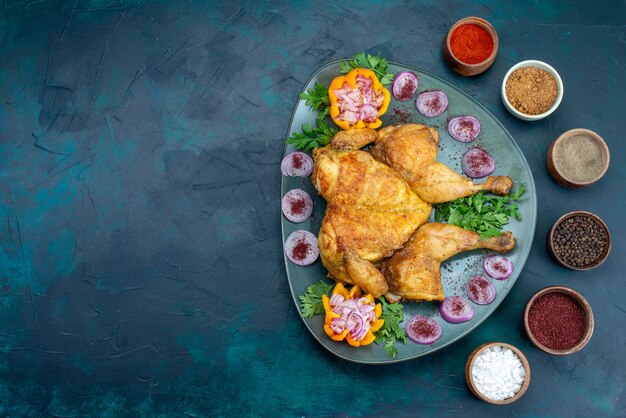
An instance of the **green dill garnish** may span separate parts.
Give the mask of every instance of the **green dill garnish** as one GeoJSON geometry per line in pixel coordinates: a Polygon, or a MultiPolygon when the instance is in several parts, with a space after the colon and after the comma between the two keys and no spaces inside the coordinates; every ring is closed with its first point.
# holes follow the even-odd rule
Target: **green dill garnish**
{"type": "Polygon", "coordinates": [[[458,226],[479,233],[482,240],[501,235],[503,226],[509,223],[509,217],[514,217],[518,220],[522,219],[517,204],[513,203],[519,199],[526,189],[521,184],[516,191],[508,196],[495,196],[482,191],[472,196],[467,197],[436,205],[436,209],[435,218],[436,222],[444,222],[458,226]]]}

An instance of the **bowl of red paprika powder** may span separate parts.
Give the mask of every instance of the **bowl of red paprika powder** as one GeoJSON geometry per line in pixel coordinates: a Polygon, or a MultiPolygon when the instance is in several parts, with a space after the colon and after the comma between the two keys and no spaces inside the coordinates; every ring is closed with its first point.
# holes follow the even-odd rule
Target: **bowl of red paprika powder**
{"type": "Polygon", "coordinates": [[[564,356],[578,352],[587,345],[593,333],[594,327],[594,319],[591,307],[585,298],[575,290],[564,286],[551,286],[540,290],[531,297],[526,305],[523,318],[524,326],[527,334],[532,343],[541,350],[552,355],[564,356]]]}
{"type": "Polygon", "coordinates": [[[464,76],[471,76],[479,74],[487,70],[494,62],[497,54],[498,46],[498,37],[495,28],[487,21],[479,17],[471,16],[459,20],[452,25],[443,41],[442,48],[443,55],[446,62],[451,69],[457,73],[464,76]]]}

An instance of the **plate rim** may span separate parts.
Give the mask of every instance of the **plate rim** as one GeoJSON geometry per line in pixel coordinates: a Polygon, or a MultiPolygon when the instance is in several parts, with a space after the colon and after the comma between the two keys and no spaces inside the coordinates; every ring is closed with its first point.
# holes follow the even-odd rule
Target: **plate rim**
{"type": "MultiPolygon", "coordinates": [[[[307,320],[301,313],[298,297],[294,291],[288,268],[289,261],[284,250],[285,228],[285,221],[282,215],[282,210],[278,208],[281,215],[281,240],[287,280],[292,298],[299,316],[312,336],[325,349],[337,357],[354,363],[376,365],[393,364],[412,360],[429,355],[444,348],[449,347],[477,329],[485,321],[491,316],[504,301],[521,275],[533,245],[536,230],[537,212],[537,194],[533,174],[524,154],[515,140],[502,123],[484,105],[464,91],[450,82],[430,72],[413,66],[387,60],[388,64],[401,67],[427,75],[453,88],[479,106],[502,128],[522,158],[523,164],[527,168],[533,197],[532,218],[530,237],[530,244],[525,252],[520,255],[520,260],[518,264],[522,266],[514,280],[515,281],[507,291],[506,295],[494,306],[492,311],[474,324],[451,340],[442,345],[419,354],[399,358],[391,357],[387,360],[372,360],[351,358],[335,351],[318,337],[307,320]]],[[[284,145],[282,159],[291,148],[287,142],[300,101],[300,94],[306,92],[307,86],[315,79],[318,74],[327,68],[342,62],[350,61],[349,57],[326,63],[313,72],[304,84],[298,95],[298,99],[292,110],[284,145]]],[[[281,175],[281,199],[285,192],[285,176],[281,175]]],[[[323,280],[333,282],[325,276],[323,280]]]]}

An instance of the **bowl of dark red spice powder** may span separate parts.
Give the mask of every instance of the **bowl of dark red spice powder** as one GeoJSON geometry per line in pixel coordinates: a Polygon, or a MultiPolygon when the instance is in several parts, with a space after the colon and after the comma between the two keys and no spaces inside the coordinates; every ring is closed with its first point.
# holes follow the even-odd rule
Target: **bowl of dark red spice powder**
{"type": "Polygon", "coordinates": [[[524,327],[529,338],[535,346],[547,353],[554,355],[568,355],[579,351],[587,345],[593,333],[594,327],[594,319],[591,307],[585,298],[575,290],[564,286],[551,286],[543,289],[534,294],[527,302],[524,313],[524,327]]]}
{"type": "Polygon", "coordinates": [[[547,244],[549,252],[555,261],[563,267],[574,270],[589,270],[602,264],[608,256],[611,248],[611,237],[608,227],[600,217],[588,211],[573,211],[561,216],[553,225],[548,234],[547,244]]]}
{"type": "Polygon", "coordinates": [[[592,185],[602,178],[608,169],[610,162],[610,153],[606,142],[596,133],[587,129],[578,128],[569,130],[559,136],[551,145],[548,152],[547,163],[548,170],[557,183],[567,188],[582,188],[592,185]]]}
{"type": "Polygon", "coordinates": [[[445,61],[452,70],[461,75],[466,76],[471,76],[479,74],[487,70],[494,62],[497,54],[498,46],[498,37],[495,28],[487,21],[479,17],[471,16],[459,20],[452,25],[443,41],[442,47],[442,51],[445,61]]]}
{"type": "Polygon", "coordinates": [[[534,121],[542,119],[553,113],[561,103],[564,90],[563,83],[557,71],[547,63],[536,60],[527,60],[516,64],[508,70],[504,78],[501,89],[502,102],[510,113],[520,119],[530,121],[534,121]]]}

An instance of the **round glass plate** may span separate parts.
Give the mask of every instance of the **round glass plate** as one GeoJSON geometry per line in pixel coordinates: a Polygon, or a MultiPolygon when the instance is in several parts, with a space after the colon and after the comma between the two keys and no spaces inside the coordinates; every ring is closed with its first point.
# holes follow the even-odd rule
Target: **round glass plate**
{"type": "MultiPolygon", "coordinates": [[[[487,151],[494,157],[497,167],[493,175],[507,175],[515,181],[514,190],[521,184],[525,184],[526,190],[517,204],[522,217],[521,222],[513,218],[504,229],[512,231],[517,243],[516,248],[507,255],[513,262],[515,269],[511,277],[505,281],[492,280],[498,292],[496,299],[490,305],[482,306],[471,303],[476,313],[471,321],[459,324],[450,324],[442,319],[438,310],[439,302],[404,302],[405,323],[413,316],[419,314],[434,318],[442,325],[443,331],[441,338],[431,345],[418,345],[407,339],[406,344],[396,343],[397,353],[394,358],[385,352],[382,344],[373,343],[363,347],[353,347],[345,342],[335,342],[326,335],[323,329],[324,315],[317,315],[312,318],[303,318],[306,326],[319,343],[335,355],[353,362],[375,364],[392,363],[411,359],[426,355],[451,344],[470,332],[486,319],[504,299],[519,277],[532,245],[536,221],[536,194],[531,171],[519,147],[498,120],[473,98],[445,81],[427,72],[395,63],[389,63],[389,71],[396,73],[403,71],[412,71],[419,76],[419,87],[413,98],[405,102],[401,102],[392,97],[388,112],[382,117],[383,126],[405,123],[417,123],[436,127],[439,131],[439,149],[437,160],[461,173],[461,156],[471,147],[478,146],[487,151]],[[459,143],[448,134],[447,126],[450,119],[462,115],[474,115],[481,123],[482,129],[478,139],[469,143],[459,143]],[[415,107],[415,100],[418,94],[428,90],[443,90],[450,100],[447,110],[439,117],[429,118],[422,116],[415,107]]],[[[446,296],[459,295],[466,297],[465,283],[473,275],[483,273],[482,260],[490,251],[478,250],[460,254],[442,263],[441,268],[443,289],[446,296]]],[[[291,189],[299,188],[308,192],[314,200],[315,207],[312,215],[307,221],[297,224],[290,222],[281,214],[283,244],[291,232],[300,229],[308,230],[317,236],[326,208],[324,200],[317,195],[310,178],[290,177],[282,176],[281,197],[291,189]]],[[[326,277],[327,272],[319,259],[313,264],[305,267],[295,265],[285,257],[286,272],[294,302],[300,312],[299,296],[304,294],[310,285],[324,279],[331,283],[326,277]]],[[[309,109],[304,100],[298,100],[292,116],[287,137],[300,130],[303,123],[315,124],[316,112],[309,109]]],[[[338,61],[323,66],[313,74],[304,87],[304,92],[318,82],[328,86],[334,77],[340,75],[338,61]]],[[[295,149],[286,143],[285,155],[295,149]]]]}

